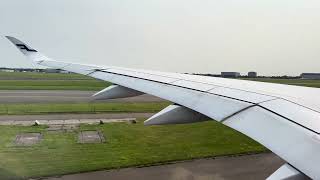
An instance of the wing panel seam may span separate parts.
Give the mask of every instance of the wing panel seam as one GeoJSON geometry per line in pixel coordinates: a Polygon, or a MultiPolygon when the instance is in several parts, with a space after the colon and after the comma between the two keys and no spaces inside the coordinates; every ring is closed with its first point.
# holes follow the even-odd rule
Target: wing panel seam
{"type": "Polygon", "coordinates": [[[229,119],[230,118],[248,109],[254,107],[258,105],[256,104],[249,106],[238,111],[226,117],[220,121],[219,122],[223,123],[229,119]]]}
{"type": "Polygon", "coordinates": [[[230,118],[248,109],[256,106],[259,106],[260,103],[262,103],[275,100],[280,98],[276,98],[274,99],[266,100],[256,104],[249,106],[238,111],[226,117],[220,121],[222,123],[226,121],[230,118]]]}
{"type": "Polygon", "coordinates": [[[286,101],[294,104],[308,109],[314,111],[318,113],[320,113],[320,111],[318,111],[314,109],[310,108],[298,103],[292,101],[284,98],[280,98],[278,99],[282,99],[286,101]]]}
{"type": "Polygon", "coordinates": [[[320,134],[320,133],[316,131],[301,124],[297,122],[282,115],[263,106],[258,104],[257,105],[257,106],[270,112],[272,112],[272,113],[277,115],[295,124],[308,130],[317,134],[320,134]]]}
{"type": "MultiPolygon", "coordinates": [[[[281,98],[277,98],[277,99],[274,99],[261,102],[258,104],[256,104],[260,107],[273,113],[288,120],[309,130],[318,134],[320,134],[320,132],[313,130],[312,129],[302,125],[303,124],[297,123],[297,122],[286,117],[278,113],[267,108],[263,106],[263,103],[276,100],[278,99],[286,101],[290,102],[294,104],[310,110],[314,110],[307,107],[301,105],[285,99],[281,98]]],[[[316,111],[314,111],[318,113],[320,112],[316,111]]]]}

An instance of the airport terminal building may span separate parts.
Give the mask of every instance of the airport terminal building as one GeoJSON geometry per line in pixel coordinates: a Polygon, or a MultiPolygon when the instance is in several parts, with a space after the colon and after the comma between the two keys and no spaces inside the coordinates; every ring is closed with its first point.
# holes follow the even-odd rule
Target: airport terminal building
{"type": "Polygon", "coordinates": [[[251,78],[256,78],[257,76],[257,72],[251,71],[249,72],[248,73],[248,77],[251,78]]]}
{"type": "Polygon", "coordinates": [[[301,79],[320,79],[320,73],[303,73],[299,76],[301,76],[301,79]]]}
{"type": "Polygon", "coordinates": [[[221,72],[221,77],[228,78],[236,78],[240,76],[240,73],[238,72],[221,72]]]}

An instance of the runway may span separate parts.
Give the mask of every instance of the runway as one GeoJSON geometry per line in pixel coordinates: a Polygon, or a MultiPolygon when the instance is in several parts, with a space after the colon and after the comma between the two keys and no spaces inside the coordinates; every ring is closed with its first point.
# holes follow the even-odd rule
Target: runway
{"type": "Polygon", "coordinates": [[[89,179],[102,180],[108,179],[113,180],[126,180],[130,177],[129,179],[164,180],[254,180],[265,179],[283,164],[285,162],[277,156],[271,153],[261,153],[263,154],[248,155],[232,157],[220,157],[213,159],[203,159],[180,162],[172,164],[138,168],[128,168],[116,170],[91,172],[68,175],[63,175],[65,176],[47,178],[47,180],[85,180],[89,179]]]}
{"type": "Polygon", "coordinates": [[[145,94],[140,96],[127,98],[108,100],[99,100],[95,101],[90,97],[97,92],[93,91],[85,91],[65,90],[0,90],[0,104],[13,103],[51,103],[86,102],[160,102],[166,100],[157,97],[145,94]]]}

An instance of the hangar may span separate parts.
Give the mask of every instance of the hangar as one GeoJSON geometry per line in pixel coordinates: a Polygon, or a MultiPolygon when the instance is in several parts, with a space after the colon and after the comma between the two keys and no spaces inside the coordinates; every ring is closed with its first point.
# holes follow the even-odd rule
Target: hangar
{"type": "Polygon", "coordinates": [[[301,76],[301,79],[320,79],[320,73],[303,73],[299,76],[301,76]]]}
{"type": "Polygon", "coordinates": [[[240,76],[240,73],[238,72],[221,72],[221,77],[228,78],[236,78],[240,76]]]}

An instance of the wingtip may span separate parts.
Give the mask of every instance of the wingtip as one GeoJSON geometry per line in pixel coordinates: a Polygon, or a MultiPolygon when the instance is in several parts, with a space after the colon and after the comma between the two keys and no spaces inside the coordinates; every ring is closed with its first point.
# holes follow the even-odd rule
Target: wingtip
{"type": "Polygon", "coordinates": [[[12,39],[16,39],[12,36],[4,36],[8,39],[11,40],[12,39]]]}
{"type": "Polygon", "coordinates": [[[5,38],[6,38],[10,41],[14,38],[11,36],[5,36],[5,38]]]}
{"type": "Polygon", "coordinates": [[[33,54],[38,53],[38,55],[39,55],[38,51],[32,48],[25,43],[18,39],[12,36],[5,36],[10,42],[16,46],[20,51],[21,52],[25,55],[27,56],[31,55],[35,55],[33,54]]]}
{"type": "Polygon", "coordinates": [[[12,36],[5,36],[8,40],[14,44],[19,43],[23,43],[21,41],[16,38],[12,36]]]}

